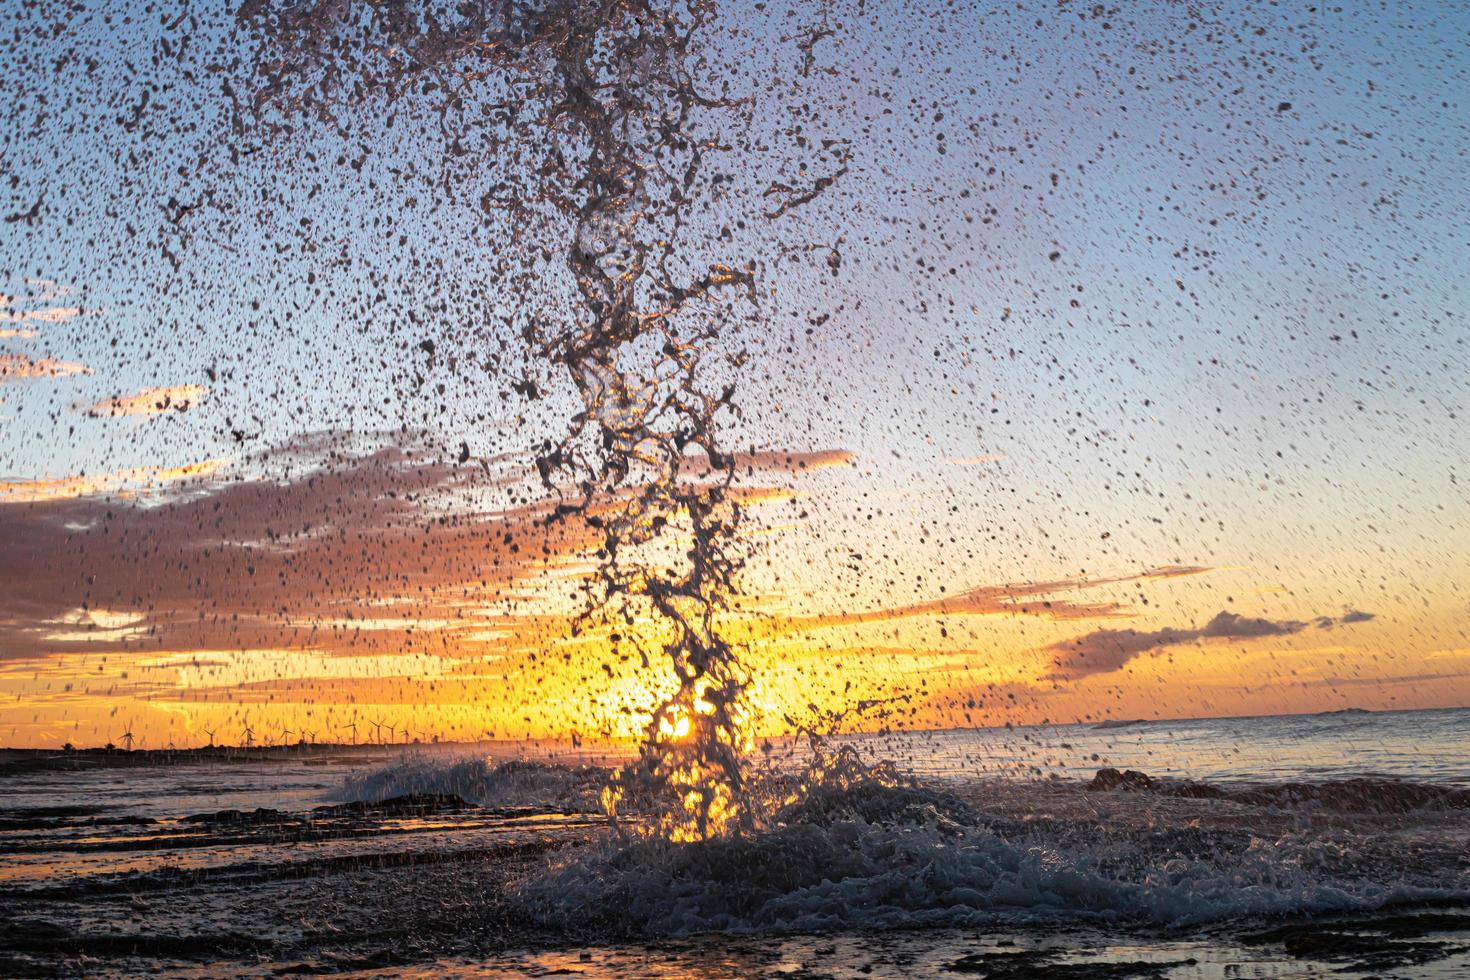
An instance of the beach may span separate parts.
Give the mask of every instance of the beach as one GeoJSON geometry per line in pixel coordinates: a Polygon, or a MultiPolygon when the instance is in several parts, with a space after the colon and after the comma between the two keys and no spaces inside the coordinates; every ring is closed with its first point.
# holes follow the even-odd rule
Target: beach
{"type": "MultiPolygon", "coordinates": [[[[5,854],[0,939],[4,975],[352,976],[821,977],[971,976],[992,977],[1462,976],[1470,966],[1470,777],[1461,766],[1470,734],[1470,710],[953,731],[849,738],[860,754],[904,760],[900,786],[855,785],[811,797],[753,838],[683,844],[614,838],[594,804],[616,750],[542,744],[538,760],[511,746],[295,746],[149,766],[6,760],[0,846],[5,854]]],[[[775,769],[797,770],[803,749],[788,741],[772,751],[775,769]]]]}

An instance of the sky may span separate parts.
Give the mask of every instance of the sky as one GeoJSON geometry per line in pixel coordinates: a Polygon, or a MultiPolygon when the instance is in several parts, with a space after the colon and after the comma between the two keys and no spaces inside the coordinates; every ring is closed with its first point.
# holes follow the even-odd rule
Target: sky
{"type": "MultiPolygon", "coordinates": [[[[744,352],[732,419],[751,556],[722,627],[743,645],[761,735],[841,714],[848,728],[921,727],[1470,705],[1470,529],[1466,256],[1470,249],[1470,15],[1458,4],[1327,6],[1022,3],[986,10],[894,3],[729,7],[701,34],[700,78],[750,101],[715,160],[727,189],[692,212],[678,256],[693,267],[737,254],[760,264],[761,315],[719,341],[718,353],[744,352]],[[767,187],[842,173],[801,208],[769,218],[767,187]]],[[[345,117],[266,131],[241,122],[240,68],[253,50],[231,22],[166,4],[83,5],[71,12],[7,8],[0,18],[12,55],[0,71],[0,520],[0,744],[102,744],[130,731],[147,746],[256,741],[633,736],[671,680],[603,629],[574,631],[576,585],[590,570],[597,538],[575,520],[553,525],[533,459],[575,412],[570,385],[526,350],[506,270],[524,264],[556,306],[556,242],[479,208],[490,175],[449,185],[433,95],[358,95],[345,117]]],[[[656,646],[657,623],[632,625],[633,645],[656,646]]]]}

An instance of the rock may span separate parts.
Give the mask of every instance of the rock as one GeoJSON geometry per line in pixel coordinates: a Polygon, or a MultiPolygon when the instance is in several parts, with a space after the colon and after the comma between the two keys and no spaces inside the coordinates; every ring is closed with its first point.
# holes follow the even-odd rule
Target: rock
{"type": "Polygon", "coordinates": [[[1155,785],[1154,780],[1145,773],[1134,770],[1120,771],[1114,768],[1104,768],[1099,770],[1092,780],[1084,787],[1089,791],[1114,791],[1118,790],[1133,791],[1152,790],[1155,785]]]}

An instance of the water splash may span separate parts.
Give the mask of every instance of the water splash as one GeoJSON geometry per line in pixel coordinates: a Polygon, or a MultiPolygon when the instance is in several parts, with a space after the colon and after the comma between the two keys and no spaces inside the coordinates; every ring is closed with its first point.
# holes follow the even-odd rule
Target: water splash
{"type": "MultiPolygon", "coordinates": [[[[550,521],[584,521],[595,533],[597,566],[586,582],[577,630],[606,630],[614,658],[634,648],[646,670],[660,658],[673,673],[677,689],[654,708],[636,761],[619,772],[603,794],[603,806],[615,826],[631,804],[645,813],[651,801],[664,801],[652,826],[675,841],[749,830],[757,819],[748,781],[750,675],[719,627],[745,557],[735,459],[721,433],[735,410],[732,374],[745,359],[733,336],[759,313],[755,262],[735,259],[698,263],[684,256],[709,246],[686,233],[698,201],[723,195],[724,175],[706,173],[706,161],[729,147],[720,127],[748,119],[748,104],[701,91],[692,73],[700,31],[717,15],[712,3],[651,0],[572,0],[449,6],[404,0],[367,7],[332,1],[277,10],[251,1],[238,14],[260,45],[252,108],[257,124],[278,133],[304,115],[337,119],[338,108],[368,94],[411,100],[415,92],[436,92],[443,188],[452,194],[489,184],[479,202],[543,233],[557,228],[570,290],[560,310],[548,309],[544,258],[499,255],[489,260],[512,290],[527,347],[570,379],[580,406],[562,440],[537,447],[540,482],[558,498],[550,521]]],[[[792,188],[771,219],[821,193],[819,185],[806,193],[792,188]]],[[[516,387],[533,400],[545,394],[529,377],[516,387]]]]}

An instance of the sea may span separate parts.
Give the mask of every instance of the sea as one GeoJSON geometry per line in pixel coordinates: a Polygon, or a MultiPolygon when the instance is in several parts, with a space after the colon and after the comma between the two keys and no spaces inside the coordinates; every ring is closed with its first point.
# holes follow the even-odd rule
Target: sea
{"type": "Polygon", "coordinates": [[[305,976],[682,978],[1057,977],[1069,978],[1470,977],[1470,708],[954,730],[769,742],[758,755],[756,785],[770,798],[761,828],[733,838],[679,845],[606,824],[598,802],[601,788],[630,747],[552,742],[439,745],[304,745],[194,752],[0,752],[0,976],[305,976]],[[809,768],[817,751],[846,764],[814,782],[809,768]]]}

